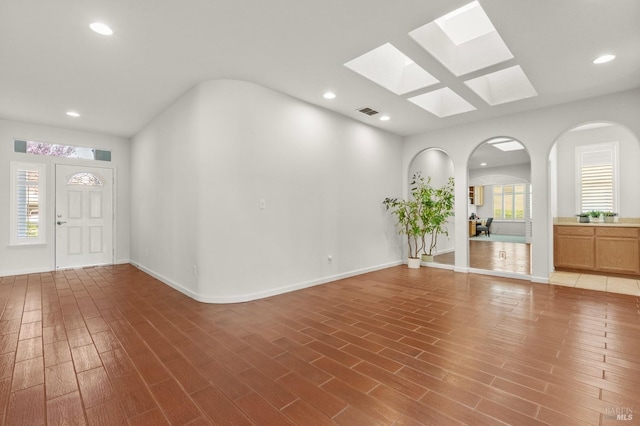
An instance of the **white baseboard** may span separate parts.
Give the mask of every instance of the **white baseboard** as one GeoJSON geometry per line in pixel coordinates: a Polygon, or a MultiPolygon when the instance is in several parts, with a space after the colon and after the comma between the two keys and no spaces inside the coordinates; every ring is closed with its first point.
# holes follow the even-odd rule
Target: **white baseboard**
{"type": "Polygon", "coordinates": [[[49,268],[29,268],[31,269],[14,270],[4,271],[0,272],[0,277],[11,276],[16,276],[32,274],[51,272],[54,272],[49,268]]]}
{"type": "Polygon", "coordinates": [[[238,303],[261,299],[268,297],[286,293],[323,284],[391,267],[401,265],[403,261],[398,261],[356,270],[312,280],[257,292],[224,296],[223,297],[217,296],[199,294],[142,265],[131,262],[131,264],[146,273],[175,289],[199,302],[217,304],[238,303]]]}
{"type": "Polygon", "coordinates": [[[480,269],[473,268],[469,268],[469,273],[473,273],[483,275],[498,276],[496,277],[510,278],[531,281],[531,276],[527,274],[522,274],[510,272],[497,271],[480,269]]]}

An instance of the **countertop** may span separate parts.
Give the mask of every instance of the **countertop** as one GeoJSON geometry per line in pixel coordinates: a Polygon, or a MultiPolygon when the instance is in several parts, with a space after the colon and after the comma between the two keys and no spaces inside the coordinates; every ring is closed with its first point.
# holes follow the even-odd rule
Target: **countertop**
{"type": "Polygon", "coordinates": [[[640,227],[640,218],[617,218],[618,222],[608,223],[599,222],[579,223],[577,217],[571,217],[569,218],[554,218],[553,223],[554,225],[565,226],[580,226],[609,227],[640,227]]]}

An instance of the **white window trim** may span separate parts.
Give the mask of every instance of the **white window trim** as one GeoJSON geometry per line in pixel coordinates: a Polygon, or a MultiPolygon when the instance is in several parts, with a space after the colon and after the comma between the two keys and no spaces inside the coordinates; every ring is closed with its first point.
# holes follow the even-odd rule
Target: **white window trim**
{"type": "Polygon", "coordinates": [[[10,170],[11,175],[10,180],[11,188],[10,193],[10,240],[9,242],[11,246],[19,246],[45,244],[47,231],[46,226],[46,165],[42,163],[35,163],[17,162],[11,161],[10,170]],[[28,238],[18,238],[17,198],[18,196],[17,170],[38,170],[39,181],[38,179],[38,237],[28,238]]]}
{"type": "Polygon", "coordinates": [[[612,156],[613,188],[613,199],[612,208],[614,213],[619,213],[620,209],[619,160],[619,141],[613,141],[609,142],[584,145],[579,145],[575,147],[575,183],[576,196],[575,200],[577,213],[582,213],[582,187],[581,183],[582,175],[582,156],[584,153],[607,150],[611,150],[613,154],[612,156]]]}
{"type": "Polygon", "coordinates": [[[528,219],[528,214],[530,214],[529,197],[529,192],[530,184],[523,182],[513,182],[515,183],[498,184],[492,185],[492,214],[494,217],[494,222],[522,223],[526,222],[528,219]],[[522,194],[524,198],[525,209],[523,218],[504,218],[505,207],[504,206],[504,186],[514,186],[517,185],[524,185],[524,192],[513,192],[514,198],[512,202],[512,207],[515,215],[515,194],[522,194]],[[495,217],[495,212],[493,204],[493,197],[495,197],[494,188],[497,187],[502,187],[502,192],[501,196],[502,200],[502,207],[503,217],[495,217]]]}

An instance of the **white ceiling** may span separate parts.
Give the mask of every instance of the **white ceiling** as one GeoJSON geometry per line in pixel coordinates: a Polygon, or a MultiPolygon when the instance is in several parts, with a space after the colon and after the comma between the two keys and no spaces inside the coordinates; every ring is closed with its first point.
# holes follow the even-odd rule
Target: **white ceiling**
{"type": "Polygon", "coordinates": [[[202,81],[214,79],[236,79],[254,82],[403,136],[459,124],[640,87],[640,0],[480,0],[480,3],[514,56],[512,60],[457,78],[416,43],[407,33],[465,4],[471,0],[405,0],[398,2],[375,0],[184,0],[0,0],[0,118],[16,120],[130,137],[190,88],[202,81]],[[441,82],[436,85],[399,96],[361,77],[343,64],[385,43],[391,43],[441,82]],[[464,84],[464,80],[519,64],[537,91],[538,96],[494,106],[490,106],[464,84]],[[478,110],[440,119],[410,102],[406,98],[447,86],[472,103],[478,110]],[[87,26],[96,20],[109,24],[115,32],[111,37],[96,35],[87,26]],[[385,123],[355,111],[368,106],[392,117],[385,123]],[[596,66],[591,63],[594,58],[608,51],[618,56],[612,63],[596,66]],[[328,89],[338,94],[334,100],[325,100],[322,96],[328,89]],[[82,116],[76,119],[64,115],[67,110],[77,110],[82,116]]]}

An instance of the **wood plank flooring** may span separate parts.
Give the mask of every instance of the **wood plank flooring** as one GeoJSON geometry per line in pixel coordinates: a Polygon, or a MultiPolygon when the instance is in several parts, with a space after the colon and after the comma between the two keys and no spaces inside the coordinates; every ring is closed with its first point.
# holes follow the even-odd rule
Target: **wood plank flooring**
{"type": "Polygon", "coordinates": [[[413,270],[400,266],[253,302],[222,305],[200,304],[131,266],[114,266],[0,278],[0,421],[5,425],[74,424],[118,425],[300,424],[382,425],[397,424],[470,425],[495,424],[612,425],[637,424],[640,414],[640,307],[639,297],[428,268],[413,270]],[[619,421],[616,416],[631,416],[633,421],[619,421]]]}
{"type": "MultiPolygon", "coordinates": [[[[469,265],[471,268],[524,274],[531,274],[531,245],[522,243],[504,242],[482,241],[469,240],[469,265]]],[[[435,256],[435,261],[439,263],[455,265],[455,252],[450,252],[435,256]]]]}

